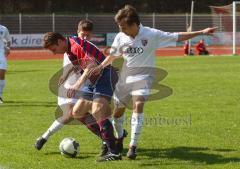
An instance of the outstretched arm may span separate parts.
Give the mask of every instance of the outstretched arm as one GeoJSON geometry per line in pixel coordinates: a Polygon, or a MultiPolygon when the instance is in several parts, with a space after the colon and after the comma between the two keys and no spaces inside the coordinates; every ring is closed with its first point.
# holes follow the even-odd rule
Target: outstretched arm
{"type": "Polygon", "coordinates": [[[103,62],[93,69],[91,70],[90,75],[95,74],[99,74],[101,71],[103,69],[107,66],[111,64],[116,58],[119,58],[116,56],[110,55],[106,57],[103,62]]]}
{"type": "Polygon", "coordinates": [[[207,28],[199,31],[187,32],[179,32],[178,41],[177,39],[178,43],[180,41],[184,41],[195,37],[201,35],[213,35],[213,34],[217,28],[218,27],[214,27],[210,28],[207,28]]]}

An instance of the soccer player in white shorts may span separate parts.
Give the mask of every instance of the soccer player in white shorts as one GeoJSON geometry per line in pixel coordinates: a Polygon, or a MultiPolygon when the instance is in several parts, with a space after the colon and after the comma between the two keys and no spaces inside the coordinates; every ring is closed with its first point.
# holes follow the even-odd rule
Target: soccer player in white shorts
{"type": "Polygon", "coordinates": [[[0,104],[3,103],[2,94],[3,94],[3,90],[5,86],[5,75],[7,68],[7,56],[9,55],[10,51],[10,35],[8,30],[5,26],[1,25],[0,26],[0,104]]]}
{"type": "MultiPolygon", "coordinates": [[[[88,91],[88,87],[84,86],[81,88],[75,98],[67,98],[67,92],[69,87],[76,83],[76,81],[80,78],[81,74],[73,70],[73,66],[66,53],[65,52],[63,62],[63,74],[60,78],[59,82],[58,97],[58,107],[57,111],[62,111],[62,116],[56,119],[48,129],[42,136],[38,138],[35,144],[35,148],[39,150],[41,149],[51,135],[52,135],[62,128],[64,125],[69,123],[75,119],[70,115],[70,113],[73,107],[79,98],[83,98],[81,103],[86,106],[82,107],[82,111],[84,111],[85,115],[78,119],[82,124],[86,125],[86,127],[96,135],[101,138],[100,133],[100,129],[95,120],[90,113],[86,113],[91,106],[92,96],[92,91],[88,91]]],[[[90,20],[81,20],[78,25],[78,37],[85,39],[90,40],[91,36],[92,36],[93,24],[90,20]]],[[[103,141],[102,151],[100,155],[104,155],[108,152],[107,147],[103,141]]]]}
{"type": "Polygon", "coordinates": [[[110,56],[105,59],[94,71],[98,72],[112,62],[115,58],[123,57],[124,61],[120,77],[115,90],[115,106],[113,118],[113,123],[116,133],[116,137],[119,139],[118,144],[123,145],[123,131],[124,113],[131,96],[133,103],[133,110],[131,120],[131,139],[127,156],[130,159],[135,159],[137,155],[136,151],[138,139],[142,127],[144,116],[144,105],[150,92],[151,87],[155,76],[154,72],[155,64],[155,52],[157,48],[171,46],[176,46],[176,42],[180,41],[184,41],[199,35],[210,35],[214,32],[216,28],[208,28],[198,31],[173,33],[165,32],[153,28],[145,27],[140,23],[140,19],[135,8],[129,5],[127,5],[119,10],[115,16],[115,20],[118,25],[121,32],[118,33],[115,38],[110,51],[110,56]]]}

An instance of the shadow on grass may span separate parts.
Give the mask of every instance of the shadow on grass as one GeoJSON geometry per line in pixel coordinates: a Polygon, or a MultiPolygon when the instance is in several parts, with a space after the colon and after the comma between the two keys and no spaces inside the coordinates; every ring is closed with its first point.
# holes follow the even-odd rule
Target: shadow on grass
{"type": "MultiPolygon", "coordinates": [[[[80,154],[75,157],[76,158],[70,158],[70,156],[69,159],[82,159],[93,158],[94,156],[87,155],[90,153],[85,153],[87,154],[83,153],[80,153],[80,154]]],[[[48,152],[43,154],[51,156],[54,155],[61,155],[60,152],[48,152]]],[[[68,157],[62,157],[64,158],[68,158],[68,157]]]]}
{"type": "Polygon", "coordinates": [[[238,163],[240,163],[240,158],[238,157],[233,157],[227,158],[221,155],[216,153],[217,154],[210,153],[210,151],[216,151],[225,152],[236,151],[238,150],[226,149],[222,149],[210,150],[209,148],[197,147],[173,147],[175,148],[161,149],[143,149],[139,148],[138,151],[139,155],[143,156],[147,156],[151,161],[152,162],[140,164],[142,165],[140,166],[146,166],[151,165],[155,166],[156,165],[171,165],[171,163],[168,163],[162,162],[158,160],[162,160],[161,159],[165,161],[167,159],[181,160],[185,162],[183,163],[189,162],[192,164],[210,164],[208,165],[215,164],[238,163]],[[155,163],[154,159],[155,160],[157,161],[155,163]]]}
{"type": "Polygon", "coordinates": [[[34,106],[39,107],[56,107],[57,103],[56,105],[56,102],[39,101],[4,101],[4,104],[1,105],[1,107],[36,107],[34,106]]]}

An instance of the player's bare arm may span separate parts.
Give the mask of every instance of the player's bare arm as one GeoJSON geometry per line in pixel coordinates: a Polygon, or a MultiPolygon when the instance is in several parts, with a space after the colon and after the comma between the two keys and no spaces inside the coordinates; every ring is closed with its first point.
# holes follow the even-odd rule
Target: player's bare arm
{"type": "Polygon", "coordinates": [[[95,75],[100,73],[102,69],[103,69],[107,66],[111,64],[115,59],[119,58],[119,56],[118,56],[111,55],[107,56],[101,64],[92,69],[91,68],[90,75],[95,75]]]}
{"type": "Polygon", "coordinates": [[[67,96],[70,98],[74,96],[76,91],[80,89],[83,85],[87,78],[89,78],[90,74],[90,73],[95,66],[96,68],[96,65],[92,64],[90,65],[88,65],[84,70],[84,72],[74,85],[72,86],[68,89],[67,96]]]}
{"type": "Polygon", "coordinates": [[[213,27],[209,28],[206,28],[202,30],[198,31],[188,32],[179,32],[178,40],[177,40],[178,42],[187,40],[195,37],[201,35],[211,35],[209,36],[214,35],[212,34],[216,31],[217,27],[213,27]]]}

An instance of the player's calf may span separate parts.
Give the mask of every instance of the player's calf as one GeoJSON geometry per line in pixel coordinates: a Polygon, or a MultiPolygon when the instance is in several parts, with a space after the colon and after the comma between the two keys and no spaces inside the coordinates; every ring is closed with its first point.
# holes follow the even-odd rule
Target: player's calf
{"type": "Polygon", "coordinates": [[[123,143],[125,136],[126,138],[128,134],[126,130],[124,128],[123,132],[123,136],[120,138],[116,139],[116,148],[117,148],[119,153],[122,153],[123,149],[123,143]]]}

